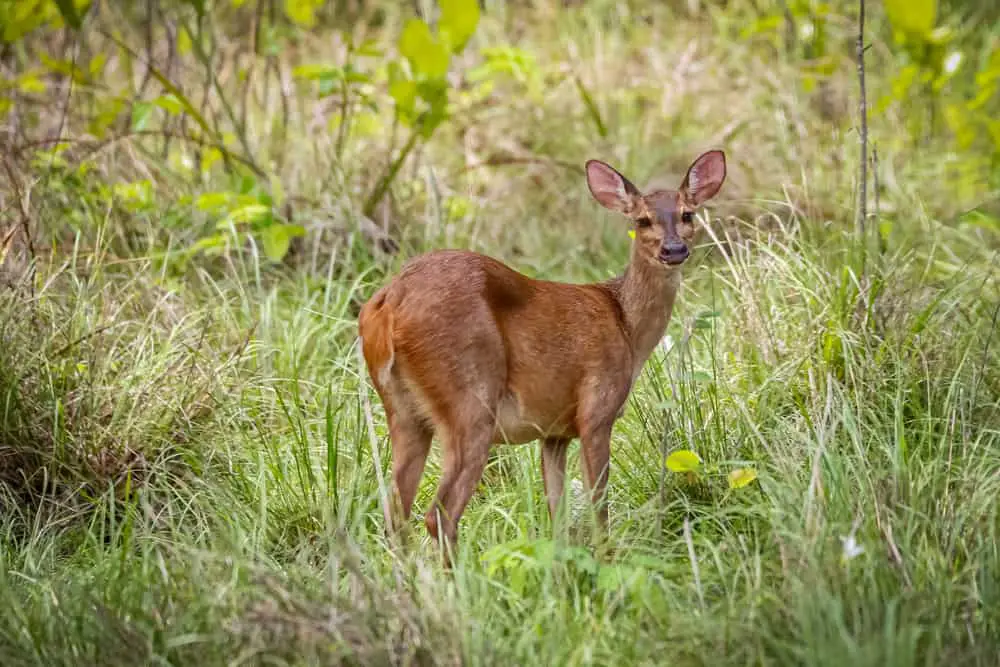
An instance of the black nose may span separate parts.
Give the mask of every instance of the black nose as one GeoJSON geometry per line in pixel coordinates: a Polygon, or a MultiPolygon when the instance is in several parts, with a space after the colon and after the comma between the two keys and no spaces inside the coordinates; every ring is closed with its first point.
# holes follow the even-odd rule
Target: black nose
{"type": "Polygon", "coordinates": [[[675,241],[671,241],[662,245],[659,256],[660,260],[668,264],[674,265],[679,264],[686,260],[690,254],[687,246],[683,242],[675,241]]]}

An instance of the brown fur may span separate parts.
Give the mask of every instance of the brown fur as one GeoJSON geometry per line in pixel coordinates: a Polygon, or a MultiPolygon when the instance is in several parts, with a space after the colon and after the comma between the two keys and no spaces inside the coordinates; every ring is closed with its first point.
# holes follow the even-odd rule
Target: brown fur
{"type": "Polygon", "coordinates": [[[543,476],[550,511],[554,517],[564,486],[566,451],[570,439],[581,438],[583,472],[603,528],[608,523],[604,494],[607,482],[611,432],[637,376],[668,324],[680,279],[680,268],[695,231],[693,223],[681,221],[681,215],[715,194],[724,178],[724,158],[717,152],[696,160],[680,191],[658,191],[643,197],[625,178],[603,163],[588,162],[588,181],[597,201],[639,222],[629,264],[622,276],[602,283],[577,285],[532,279],[487,256],[462,250],[439,250],[414,258],[364,305],[359,316],[359,333],[367,369],[387,414],[393,453],[395,490],[392,529],[407,521],[434,433],[443,439],[443,472],[435,502],[425,521],[431,536],[455,544],[459,519],[480,479],[492,444],[543,441],[543,476]],[[700,162],[709,166],[699,168],[717,180],[710,192],[689,189],[700,162]],[[669,245],[677,255],[663,259],[669,245]]]}

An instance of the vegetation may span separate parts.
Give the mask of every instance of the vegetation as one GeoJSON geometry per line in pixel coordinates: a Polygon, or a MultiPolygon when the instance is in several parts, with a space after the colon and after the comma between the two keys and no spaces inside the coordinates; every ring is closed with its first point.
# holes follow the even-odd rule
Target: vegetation
{"type": "MultiPolygon", "coordinates": [[[[964,0],[868,2],[865,36],[871,158],[866,233],[855,225],[858,185],[857,5],[846,0],[555,1],[189,0],[98,4],[80,0],[0,0],[0,653],[4,665],[265,664],[641,664],[994,665],[1000,644],[1000,341],[995,340],[1000,306],[1000,15],[994,4],[964,0]],[[686,276],[667,338],[645,369],[612,440],[610,551],[592,549],[578,491],[567,498],[571,519],[553,534],[544,501],[537,446],[498,448],[463,521],[457,568],[447,574],[421,529],[406,550],[391,549],[383,535],[379,486],[389,467],[384,417],[356,356],[356,309],[409,255],[446,245],[486,251],[530,275],[568,281],[603,280],[624,266],[630,241],[621,220],[600,210],[587,195],[581,165],[594,156],[636,178],[675,181],[693,157],[708,147],[726,150],[731,171],[686,276]]],[[[440,471],[435,447],[416,504],[425,509],[440,471]]]]}

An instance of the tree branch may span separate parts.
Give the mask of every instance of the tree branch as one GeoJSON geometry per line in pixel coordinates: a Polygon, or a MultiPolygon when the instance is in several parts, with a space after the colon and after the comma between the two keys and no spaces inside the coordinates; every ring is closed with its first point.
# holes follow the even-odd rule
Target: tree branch
{"type": "Polygon", "coordinates": [[[860,129],[859,192],[856,224],[863,246],[866,240],[867,198],[867,173],[868,151],[867,101],[865,80],[864,57],[865,50],[864,41],[865,0],[859,0],[859,15],[858,34],[856,47],[857,67],[860,92],[859,110],[860,118],[860,129]]]}

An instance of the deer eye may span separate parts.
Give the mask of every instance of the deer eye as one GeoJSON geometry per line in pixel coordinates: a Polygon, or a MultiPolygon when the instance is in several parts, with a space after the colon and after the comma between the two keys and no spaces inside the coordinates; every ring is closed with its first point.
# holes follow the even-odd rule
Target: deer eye
{"type": "Polygon", "coordinates": [[[636,223],[638,227],[649,227],[652,223],[650,216],[643,216],[636,219],[636,223]]]}
{"type": "Polygon", "coordinates": [[[689,211],[682,212],[681,220],[685,223],[693,223],[693,212],[689,211]]]}

